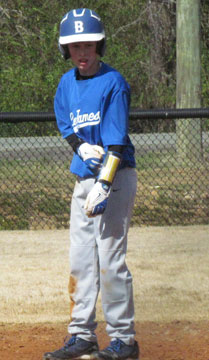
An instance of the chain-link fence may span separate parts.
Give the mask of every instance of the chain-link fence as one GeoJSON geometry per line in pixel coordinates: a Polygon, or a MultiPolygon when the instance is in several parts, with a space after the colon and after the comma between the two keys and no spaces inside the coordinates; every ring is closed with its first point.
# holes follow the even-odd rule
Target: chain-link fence
{"type": "MultiPolygon", "coordinates": [[[[145,113],[133,112],[130,121],[130,136],[135,146],[138,177],[138,187],[132,220],[132,225],[168,225],[209,224],[209,142],[208,121],[203,114],[202,119],[197,118],[197,114],[192,118],[184,119],[179,116],[178,120],[168,120],[168,114],[164,111],[164,117],[162,121],[162,113],[145,113]]],[[[23,229],[42,229],[67,228],[69,224],[70,203],[76,177],[69,172],[69,166],[72,155],[71,147],[58,135],[48,136],[24,136],[30,119],[34,122],[34,118],[28,115],[28,119],[21,117],[21,125],[22,137],[0,137],[0,230],[23,229]]],[[[18,121],[18,114],[14,118],[1,117],[1,133],[4,126],[18,121]]],[[[54,120],[52,116],[45,115],[48,124],[54,120]]],[[[38,116],[39,121],[43,121],[43,116],[38,116]]],[[[170,118],[176,116],[174,112],[170,118]]]]}

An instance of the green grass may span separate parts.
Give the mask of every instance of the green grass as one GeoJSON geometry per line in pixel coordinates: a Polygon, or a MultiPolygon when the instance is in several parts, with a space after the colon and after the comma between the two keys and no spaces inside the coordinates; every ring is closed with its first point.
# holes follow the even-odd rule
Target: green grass
{"type": "MultiPolygon", "coordinates": [[[[38,161],[24,162],[19,160],[9,161],[1,161],[0,166],[0,230],[67,228],[69,224],[70,203],[76,177],[69,173],[69,161],[47,161],[43,159],[38,161]]],[[[196,166],[192,165],[181,167],[172,154],[146,154],[142,157],[137,157],[138,189],[132,219],[132,225],[180,225],[203,224],[209,223],[209,179],[207,166],[203,163],[196,166]]]]}

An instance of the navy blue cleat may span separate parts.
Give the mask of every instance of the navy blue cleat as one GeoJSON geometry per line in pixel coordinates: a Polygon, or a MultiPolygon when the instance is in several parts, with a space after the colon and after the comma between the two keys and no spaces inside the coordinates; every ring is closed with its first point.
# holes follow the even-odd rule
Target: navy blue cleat
{"type": "Polygon", "coordinates": [[[65,343],[63,347],[53,352],[48,352],[43,355],[43,360],[58,360],[77,359],[81,359],[86,360],[93,359],[92,355],[93,353],[94,352],[99,350],[98,345],[97,343],[87,341],[78,337],[74,334],[69,340],[65,341],[65,343]]]}
{"type": "Polygon", "coordinates": [[[139,360],[139,347],[137,342],[135,341],[133,345],[129,345],[125,344],[122,340],[118,339],[112,341],[108,347],[103,350],[99,351],[96,351],[93,355],[94,359],[99,360],[124,360],[135,359],[139,360]]]}

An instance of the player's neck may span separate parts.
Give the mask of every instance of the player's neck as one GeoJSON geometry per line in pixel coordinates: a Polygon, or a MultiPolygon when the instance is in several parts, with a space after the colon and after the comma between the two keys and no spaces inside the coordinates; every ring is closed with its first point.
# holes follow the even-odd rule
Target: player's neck
{"type": "Polygon", "coordinates": [[[94,78],[95,75],[97,74],[101,67],[102,64],[99,60],[98,65],[94,72],[92,73],[94,74],[83,74],[82,71],[81,73],[77,67],[76,74],[76,79],[79,80],[86,80],[94,78]]]}
{"type": "Polygon", "coordinates": [[[80,74],[80,73],[77,69],[76,74],[76,79],[79,80],[86,80],[91,79],[96,75],[91,75],[87,76],[89,75],[84,75],[80,74]]]}

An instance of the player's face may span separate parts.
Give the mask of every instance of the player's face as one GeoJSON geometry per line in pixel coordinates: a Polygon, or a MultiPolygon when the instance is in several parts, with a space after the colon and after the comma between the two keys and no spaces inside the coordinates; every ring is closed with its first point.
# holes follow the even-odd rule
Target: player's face
{"type": "Polygon", "coordinates": [[[89,76],[93,75],[98,71],[99,67],[99,58],[97,53],[96,52],[96,47],[97,43],[95,42],[75,42],[77,43],[68,44],[68,46],[72,61],[79,70],[80,74],[85,76],[89,76]]]}

